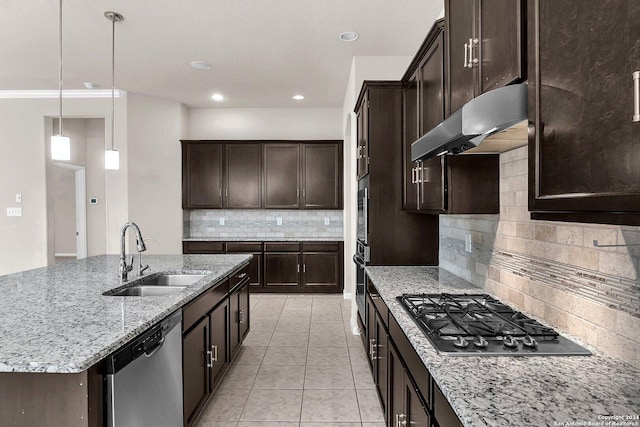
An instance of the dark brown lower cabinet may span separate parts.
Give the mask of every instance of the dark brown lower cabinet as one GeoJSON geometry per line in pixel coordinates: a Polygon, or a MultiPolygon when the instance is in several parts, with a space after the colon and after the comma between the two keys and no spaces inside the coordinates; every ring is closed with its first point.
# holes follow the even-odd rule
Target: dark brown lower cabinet
{"type": "Polygon", "coordinates": [[[262,242],[226,242],[226,249],[225,253],[231,254],[235,253],[244,254],[252,254],[253,256],[249,263],[250,285],[254,288],[258,288],[262,286],[263,279],[262,275],[263,267],[262,242]]]}
{"type": "Polygon", "coordinates": [[[184,422],[185,426],[191,426],[199,414],[201,409],[206,403],[210,393],[209,380],[207,362],[207,351],[209,351],[209,346],[210,324],[209,319],[205,317],[183,337],[183,378],[184,422]]]}
{"type": "Polygon", "coordinates": [[[431,418],[428,410],[412,381],[403,366],[398,351],[392,343],[389,343],[388,359],[389,381],[389,389],[388,424],[396,426],[404,425],[431,427],[431,418]]]}
{"type": "Polygon", "coordinates": [[[249,331],[249,279],[243,281],[230,291],[229,299],[231,308],[229,345],[230,349],[231,359],[236,355],[243,340],[249,331]]]}
{"type": "Polygon", "coordinates": [[[281,288],[285,287],[294,288],[298,288],[300,263],[299,258],[299,253],[265,253],[265,289],[274,288],[274,287],[281,288]]]}
{"type": "Polygon", "coordinates": [[[230,360],[227,351],[227,341],[229,326],[229,301],[226,300],[209,314],[210,346],[206,353],[208,357],[210,368],[210,390],[214,389],[221,379],[230,360]]]}
{"type": "Polygon", "coordinates": [[[375,306],[374,298],[381,298],[375,295],[373,297],[369,294],[367,297],[367,307],[368,325],[367,329],[368,343],[368,347],[367,351],[375,385],[380,398],[383,413],[387,414],[388,378],[387,351],[389,342],[387,330],[386,319],[389,312],[379,313],[375,306]]]}

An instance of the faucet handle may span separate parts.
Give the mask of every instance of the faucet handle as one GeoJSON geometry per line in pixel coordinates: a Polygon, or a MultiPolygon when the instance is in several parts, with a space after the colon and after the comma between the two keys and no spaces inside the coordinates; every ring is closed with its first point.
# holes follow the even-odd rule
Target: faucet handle
{"type": "Polygon", "coordinates": [[[129,262],[127,262],[125,261],[127,271],[131,271],[133,268],[134,255],[130,255],[128,256],[129,262]]]}

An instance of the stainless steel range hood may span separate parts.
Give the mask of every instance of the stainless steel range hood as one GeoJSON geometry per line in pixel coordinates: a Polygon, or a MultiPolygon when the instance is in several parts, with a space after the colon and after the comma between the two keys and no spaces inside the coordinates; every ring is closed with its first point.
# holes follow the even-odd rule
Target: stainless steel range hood
{"type": "Polygon", "coordinates": [[[445,154],[457,154],[470,150],[474,152],[500,152],[515,148],[526,144],[527,116],[527,84],[518,84],[496,89],[474,98],[436,127],[413,143],[411,149],[411,157],[413,161],[423,161],[435,156],[445,154]],[[478,146],[487,139],[486,150],[478,146]],[[496,139],[492,144],[488,141],[492,139],[496,139]]]}

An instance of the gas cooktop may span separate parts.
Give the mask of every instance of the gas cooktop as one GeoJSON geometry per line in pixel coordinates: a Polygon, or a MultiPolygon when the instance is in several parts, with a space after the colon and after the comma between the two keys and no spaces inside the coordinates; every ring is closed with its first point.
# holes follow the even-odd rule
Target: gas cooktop
{"type": "Polygon", "coordinates": [[[403,294],[397,298],[424,332],[439,353],[456,356],[506,356],[592,355],[590,351],[560,335],[553,329],[545,326],[487,294],[403,294]]]}

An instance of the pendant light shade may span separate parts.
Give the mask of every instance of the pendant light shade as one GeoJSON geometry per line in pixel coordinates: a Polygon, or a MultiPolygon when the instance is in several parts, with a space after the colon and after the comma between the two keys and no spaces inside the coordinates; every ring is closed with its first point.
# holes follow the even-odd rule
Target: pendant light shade
{"type": "Polygon", "coordinates": [[[105,151],[105,169],[110,170],[119,170],[119,152],[114,148],[115,128],[115,22],[120,22],[125,18],[116,12],[108,11],[104,13],[106,18],[112,22],[112,86],[111,95],[112,101],[111,124],[111,147],[105,151]]]}
{"type": "Polygon", "coordinates": [[[52,160],[62,160],[66,161],[70,160],[70,139],[62,134],[62,107],[63,71],[63,56],[62,33],[62,0],[60,0],[59,3],[59,83],[59,109],[58,134],[51,137],[51,156],[52,160]]]}

